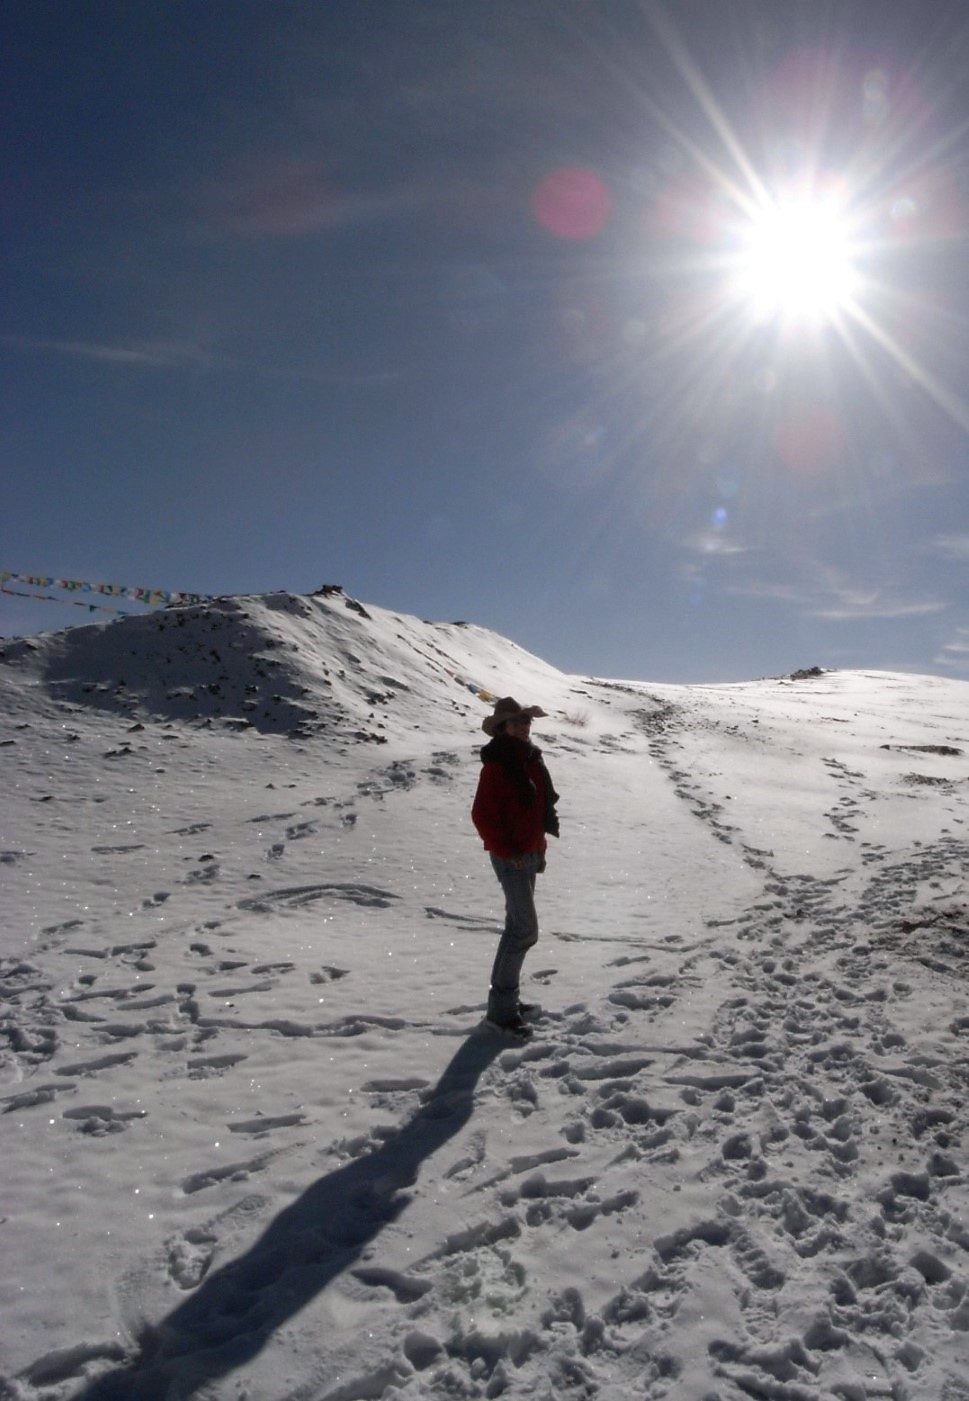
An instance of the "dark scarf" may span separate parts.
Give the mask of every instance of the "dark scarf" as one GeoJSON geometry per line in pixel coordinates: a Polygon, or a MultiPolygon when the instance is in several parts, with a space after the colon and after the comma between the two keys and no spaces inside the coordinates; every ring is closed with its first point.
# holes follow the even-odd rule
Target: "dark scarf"
{"type": "Polygon", "coordinates": [[[540,749],[529,741],[519,740],[507,734],[499,734],[480,750],[482,763],[501,763],[522,805],[527,807],[533,803],[537,795],[536,785],[527,772],[528,763],[537,763],[543,769],[545,778],[545,795],[544,832],[555,837],[559,837],[559,823],[555,807],[559,800],[540,749]]]}

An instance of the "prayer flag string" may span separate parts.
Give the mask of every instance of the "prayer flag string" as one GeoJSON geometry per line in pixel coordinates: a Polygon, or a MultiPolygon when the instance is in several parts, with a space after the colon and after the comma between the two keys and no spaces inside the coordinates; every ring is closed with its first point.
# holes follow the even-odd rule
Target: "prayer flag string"
{"type": "Polygon", "coordinates": [[[69,593],[93,594],[137,601],[152,607],[173,604],[197,604],[207,601],[208,596],[191,593],[57,578],[52,576],[35,576],[0,570],[0,592],[18,597],[72,604],[93,611],[124,613],[124,609],[80,599],[63,599],[48,593],[31,593],[7,587],[7,582],[11,580],[37,588],[53,588],[69,593]]]}
{"type": "Polygon", "coordinates": [[[445,667],[441,667],[449,677],[480,699],[490,702],[494,702],[497,698],[489,691],[475,682],[470,681],[445,667]]]}

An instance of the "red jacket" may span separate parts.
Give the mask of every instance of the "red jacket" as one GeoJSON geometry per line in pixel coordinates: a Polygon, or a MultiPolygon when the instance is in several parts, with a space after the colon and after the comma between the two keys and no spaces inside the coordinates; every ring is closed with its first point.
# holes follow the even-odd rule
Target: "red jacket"
{"type": "Polygon", "coordinates": [[[505,859],[547,850],[546,831],[558,832],[553,808],[557,797],[539,750],[530,743],[508,735],[499,735],[481,750],[482,768],[472,809],[472,819],[487,851],[505,859]]]}

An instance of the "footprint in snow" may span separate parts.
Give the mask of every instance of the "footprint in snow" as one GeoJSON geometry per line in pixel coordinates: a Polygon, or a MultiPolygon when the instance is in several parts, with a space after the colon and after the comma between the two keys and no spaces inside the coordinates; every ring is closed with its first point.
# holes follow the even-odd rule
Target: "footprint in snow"
{"type": "Polygon", "coordinates": [[[187,1175],[179,1185],[183,1195],[192,1195],[227,1181],[238,1183],[247,1181],[252,1176],[262,1171],[285,1150],[275,1149],[254,1157],[227,1164],[217,1164],[187,1175]]]}
{"type": "Polygon", "coordinates": [[[248,1058],[245,1053],[232,1053],[210,1054],[206,1053],[193,1056],[187,1063],[187,1076],[191,1079],[205,1079],[220,1076],[248,1058]]]}
{"type": "Polygon", "coordinates": [[[306,1120],[306,1115],[301,1113],[291,1113],[272,1117],[268,1116],[258,1116],[252,1120],[230,1122],[227,1126],[231,1133],[248,1135],[254,1137],[263,1137],[278,1130],[302,1125],[306,1120]]]}
{"type": "Polygon", "coordinates": [[[55,936],[68,933],[83,926],[83,921],[79,919],[71,919],[60,923],[44,927],[41,932],[46,936],[55,936]]]}
{"type": "Polygon", "coordinates": [[[81,1061],[58,1067],[54,1071],[55,1075],[74,1078],[85,1078],[96,1075],[101,1071],[129,1063],[137,1058],[139,1052],[133,1051],[103,1055],[90,1060],[81,1061]]]}
{"type": "Polygon", "coordinates": [[[314,985],[320,985],[341,979],[349,974],[350,970],[325,964],[319,971],[314,971],[309,974],[309,982],[314,985]]]}
{"type": "Polygon", "coordinates": [[[220,864],[212,854],[206,854],[198,858],[199,865],[188,873],[183,879],[182,883],[187,885],[212,883],[217,880],[221,872],[220,864]]]}
{"type": "Polygon", "coordinates": [[[320,883],[303,886],[290,887],[268,892],[257,897],[248,897],[237,902],[238,908],[263,913],[270,913],[277,907],[295,909],[327,897],[348,901],[362,906],[386,908],[398,897],[392,893],[373,886],[354,883],[320,883]]]}
{"type": "Polygon", "coordinates": [[[465,928],[477,931],[482,930],[492,933],[497,927],[494,919],[472,916],[445,910],[435,906],[425,906],[425,913],[428,919],[443,919],[459,928],[465,928]]]}
{"type": "Polygon", "coordinates": [[[73,1122],[80,1133],[95,1137],[99,1137],[124,1131],[132,1121],[146,1118],[149,1112],[143,1109],[119,1110],[113,1106],[98,1105],[72,1107],[63,1111],[61,1118],[73,1122]]]}

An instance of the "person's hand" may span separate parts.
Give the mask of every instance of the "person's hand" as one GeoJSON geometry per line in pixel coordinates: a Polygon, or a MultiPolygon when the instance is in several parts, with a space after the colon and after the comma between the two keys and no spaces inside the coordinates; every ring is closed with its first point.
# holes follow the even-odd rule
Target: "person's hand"
{"type": "Polygon", "coordinates": [[[525,857],[521,856],[508,858],[508,864],[517,870],[524,870],[526,864],[525,857]]]}

